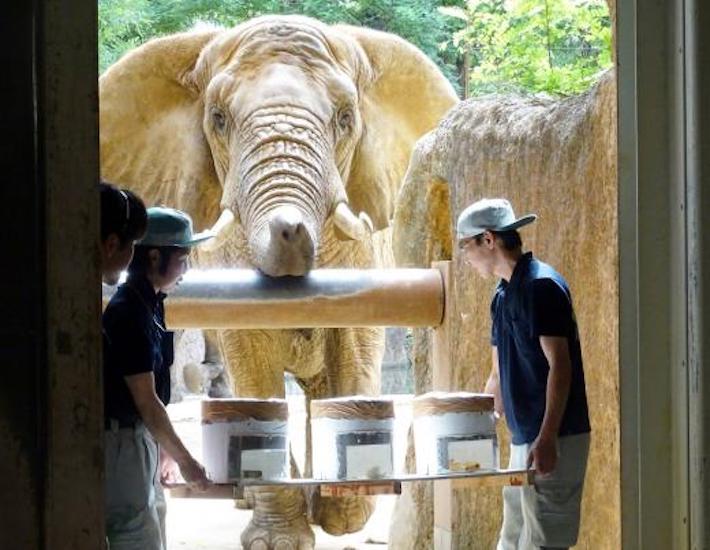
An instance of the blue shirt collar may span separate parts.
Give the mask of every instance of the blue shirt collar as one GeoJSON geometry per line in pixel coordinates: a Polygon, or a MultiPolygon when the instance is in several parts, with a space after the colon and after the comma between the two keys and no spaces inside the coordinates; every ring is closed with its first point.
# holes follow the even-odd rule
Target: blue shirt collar
{"type": "Polygon", "coordinates": [[[517,288],[524,277],[528,267],[533,258],[533,252],[526,252],[519,258],[514,269],[509,282],[501,279],[499,286],[503,289],[509,290],[517,288]]]}
{"type": "Polygon", "coordinates": [[[166,294],[159,292],[156,293],[152,284],[145,275],[129,275],[129,276],[125,284],[130,285],[140,296],[144,301],[146,305],[155,310],[158,306],[165,298],[166,294]]]}

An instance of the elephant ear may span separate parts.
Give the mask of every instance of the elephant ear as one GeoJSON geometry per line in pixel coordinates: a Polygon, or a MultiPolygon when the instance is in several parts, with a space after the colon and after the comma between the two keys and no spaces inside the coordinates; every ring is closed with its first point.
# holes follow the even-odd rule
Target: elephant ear
{"type": "Polygon", "coordinates": [[[363,70],[359,84],[363,133],[353,158],[350,175],[346,187],[348,198],[353,210],[366,212],[371,218],[376,229],[387,227],[393,215],[398,191],[403,179],[415,142],[423,135],[434,128],[443,116],[458,100],[454,89],[438,68],[424,53],[408,42],[394,35],[359,27],[337,26],[336,31],[353,36],[364,52],[371,70],[363,70]]]}
{"type": "Polygon", "coordinates": [[[101,172],[104,179],[136,191],[149,206],[162,203],[189,211],[198,229],[211,224],[218,215],[221,188],[214,167],[210,151],[202,129],[203,102],[190,76],[203,47],[221,31],[209,30],[179,34],[153,40],[130,52],[107,70],[99,79],[100,111],[101,172]]]}

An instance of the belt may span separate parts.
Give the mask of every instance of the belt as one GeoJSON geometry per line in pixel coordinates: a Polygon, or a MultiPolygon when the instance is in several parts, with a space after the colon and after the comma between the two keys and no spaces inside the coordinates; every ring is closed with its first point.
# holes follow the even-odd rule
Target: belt
{"type": "Polygon", "coordinates": [[[104,422],[104,426],[105,430],[113,430],[130,428],[134,428],[141,422],[138,420],[119,420],[111,418],[105,418],[104,422]]]}

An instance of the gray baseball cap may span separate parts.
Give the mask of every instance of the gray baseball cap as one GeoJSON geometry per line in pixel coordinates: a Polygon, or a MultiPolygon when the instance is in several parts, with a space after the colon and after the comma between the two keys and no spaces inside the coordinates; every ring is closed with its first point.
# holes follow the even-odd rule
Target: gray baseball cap
{"type": "Polygon", "coordinates": [[[501,198],[483,199],[473,203],[464,209],[459,216],[457,222],[457,241],[477,236],[488,230],[498,232],[516,229],[533,222],[538,218],[535,214],[530,214],[517,218],[509,201],[501,198]]]}
{"type": "Polygon", "coordinates": [[[160,207],[152,207],[147,209],[147,230],[145,236],[137,244],[143,246],[164,246],[191,247],[214,237],[214,233],[209,230],[198,233],[193,233],[193,224],[189,215],[179,210],[162,206],[160,207]]]}

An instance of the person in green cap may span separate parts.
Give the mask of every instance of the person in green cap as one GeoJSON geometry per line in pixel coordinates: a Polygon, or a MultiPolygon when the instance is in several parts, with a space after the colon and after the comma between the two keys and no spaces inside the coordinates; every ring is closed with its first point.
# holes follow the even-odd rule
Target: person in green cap
{"type": "Polygon", "coordinates": [[[204,468],[188,451],[174,430],[165,407],[170,402],[170,367],[173,361],[173,334],[165,329],[163,299],[179,282],[186,270],[191,247],[212,237],[211,231],[194,235],[190,216],[180,211],[162,206],[147,209],[147,230],[143,239],[136,244],[126,282],[119,287],[107,306],[102,319],[107,342],[104,352],[106,530],[111,550],[166,550],[165,523],[165,504],[161,483],[173,481],[175,473],[168,465],[176,463],[183,478],[194,488],[203,489],[209,484],[204,468]]]}

